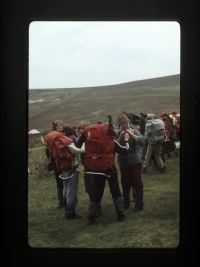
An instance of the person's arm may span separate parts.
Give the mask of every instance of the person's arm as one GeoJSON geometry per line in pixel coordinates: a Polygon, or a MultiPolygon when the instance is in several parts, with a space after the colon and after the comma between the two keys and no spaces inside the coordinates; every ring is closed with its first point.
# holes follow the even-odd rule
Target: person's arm
{"type": "Polygon", "coordinates": [[[80,149],[85,141],[86,137],[84,133],[84,131],[80,136],[78,140],[77,141],[76,147],[77,145],[78,149],[79,147],[80,149]]]}
{"type": "Polygon", "coordinates": [[[119,137],[117,138],[117,142],[121,143],[124,139],[125,131],[123,130],[121,130],[119,134],[119,137]]]}
{"type": "Polygon", "coordinates": [[[129,145],[128,141],[125,140],[125,146],[123,146],[115,140],[114,139],[115,148],[115,152],[117,152],[119,154],[123,154],[127,153],[129,149],[129,145]]]}
{"type": "Polygon", "coordinates": [[[135,141],[138,141],[138,137],[140,137],[134,133],[134,132],[129,129],[128,128],[125,132],[135,141]]]}
{"type": "Polygon", "coordinates": [[[49,159],[51,155],[49,150],[46,146],[45,150],[47,158],[49,159]]]}
{"type": "Polygon", "coordinates": [[[74,143],[73,143],[69,145],[68,146],[69,150],[73,153],[85,153],[85,150],[82,148],[80,148],[76,147],[74,143]]]}
{"type": "Polygon", "coordinates": [[[135,130],[133,131],[128,129],[127,131],[126,129],[126,132],[134,141],[139,143],[140,145],[144,145],[144,143],[145,139],[143,135],[138,132],[140,131],[135,130]]]}

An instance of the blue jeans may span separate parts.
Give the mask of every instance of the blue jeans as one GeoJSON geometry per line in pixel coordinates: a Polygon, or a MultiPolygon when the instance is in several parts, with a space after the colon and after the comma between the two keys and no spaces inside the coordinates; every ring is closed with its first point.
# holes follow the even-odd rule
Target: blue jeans
{"type": "Polygon", "coordinates": [[[64,199],[66,204],[65,207],[65,215],[74,214],[75,214],[75,207],[77,203],[77,199],[78,185],[79,172],[78,171],[74,171],[72,175],[72,171],[64,171],[62,174],[63,177],[71,177],[67,179],[63,179],[63,199],[64,199]]]}

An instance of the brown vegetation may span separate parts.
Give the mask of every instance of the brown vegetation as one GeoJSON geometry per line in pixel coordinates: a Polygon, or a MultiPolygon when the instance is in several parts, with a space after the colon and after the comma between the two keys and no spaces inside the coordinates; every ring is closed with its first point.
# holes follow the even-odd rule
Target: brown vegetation
{"type": "Polygon", "coordinates": [[[61,89],[42,89],[38,90],[34,89],[29,90],[29,100],[37,100],[42,99],[45,101],[41,102],[29,103],[29,130],[35,128],[39,130],[47,130],[51,128],[51,122],[57,119],[62,119],[66,125],[78,125],[81,120],[88,120],[92,123],[94,123],[98,120],[105,121],[108,114],[112,115],[115,123],[117,114],[122,111],[137,113],[143,112],[150,113],[159,113],[167,111],[173,111],[180,112],[180,75],[173,75],[170,76],[131,82],[116,85],[96,87],[73,88],[61,89]]]}

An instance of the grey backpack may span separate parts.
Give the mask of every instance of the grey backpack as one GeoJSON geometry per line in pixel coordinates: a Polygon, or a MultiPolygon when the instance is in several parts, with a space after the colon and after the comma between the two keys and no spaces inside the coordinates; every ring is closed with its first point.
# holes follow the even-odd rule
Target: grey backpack
{"type": "Polygon", "coordinates": [[[165,126],[164,122],[160,119],[154,119],[150,120],[147,120],[147,122],[145,128],[145,135],[146,139],[150,144],[154,144],[158,142],[163,142],[165,138],[165,126]]]}

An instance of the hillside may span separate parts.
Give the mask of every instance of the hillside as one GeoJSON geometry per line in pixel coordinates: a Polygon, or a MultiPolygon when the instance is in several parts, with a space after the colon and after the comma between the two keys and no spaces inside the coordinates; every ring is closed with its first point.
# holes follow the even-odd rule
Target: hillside
{"type": "Polygon", "coordinates": [[[39,130],[47,130],[51,128],[51,122],[57,119],[62,119],[66,125],[77,125],[82,120],[87,120],[93,123],[99,120],[105,121],[108,114],[112,115],[115,123],[118,112],[122,111],[133,112],[159,113],[167,111],[173,111],[180,112],[180,75],[172,75],[163,77],[143,80],[108,86],[72,88],[60,89],[33,89],[29,90],[29,130],[35,128],[39,130]]]}

